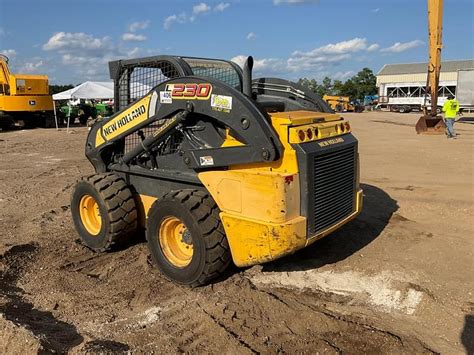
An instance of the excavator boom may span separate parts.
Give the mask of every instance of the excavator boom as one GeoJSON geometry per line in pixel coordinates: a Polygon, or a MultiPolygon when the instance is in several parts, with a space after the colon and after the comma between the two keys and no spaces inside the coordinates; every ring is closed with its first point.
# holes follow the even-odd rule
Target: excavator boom
{"type": "Polygon", "coordinates": [[[429,113],[427,111],[425,98],[425,114],[418,121],[416,125],[416,130],[418,134],[443,134],[445,129],[444,123],[441,117],[437,115],[438,105],[438,93],[439,79],[441,67],[442,33],[443,0],[428,0],[428,6],[429,56],[428,71],[426,93],[425,95],[430,94],[431,102],[429,113]]]}

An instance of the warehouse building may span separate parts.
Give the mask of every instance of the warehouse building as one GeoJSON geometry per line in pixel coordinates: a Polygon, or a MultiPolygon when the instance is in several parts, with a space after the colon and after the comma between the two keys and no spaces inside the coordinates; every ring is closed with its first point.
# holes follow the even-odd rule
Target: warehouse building
{"type": "MultiPolygon", "coordinates": [[[[413,63],[409,64],[385,64],[376,76],[377,80],[378,93],[381,98],[410,98],[414,99],[424,97],[426,84],[428,63],[413,63]]],[[[456,95],[456,89],[459,70],[474,69],[474,60],[457,60],[455,61],[443,61],[441,66],[439,95],[440,99],[448,96],[449,94],[456,95]]]]}

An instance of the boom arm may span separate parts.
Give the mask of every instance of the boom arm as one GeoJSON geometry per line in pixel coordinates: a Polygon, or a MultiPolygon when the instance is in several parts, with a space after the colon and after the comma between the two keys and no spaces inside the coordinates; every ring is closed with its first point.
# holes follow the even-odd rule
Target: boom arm
{"type": "Polygon", "coordinates": [[[426,92],[429,92],[431,97],[431,109],[430,116],[436,117],[437,113],[438,92],[439,78],[441,67],[442,32],[443,2],[443,0],[428,0],[428,13],[429,47],[429,52],[428,75],[426,92]]]}

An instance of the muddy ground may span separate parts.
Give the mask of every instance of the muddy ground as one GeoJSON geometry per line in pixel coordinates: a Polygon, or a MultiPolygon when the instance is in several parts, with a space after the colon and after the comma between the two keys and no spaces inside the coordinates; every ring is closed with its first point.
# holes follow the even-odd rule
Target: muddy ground
{"type": "Polygon", "coordinates": [[[290,257],[247,269],[232,269],[227,276],[211,285],[195,289],[179,287],[164,279],[153,266],[144,240],[138,238],[125,249],[105,254],[95,254],[81,245],[72,224],[69,206],[71,188],[78,177],[93,172],[83,153],[87,128],[74,128],[70,134],[52,129],[25,130],[0,133],[0,353],[31,353],[49,351],[78,353],[101,352],[130,352],[309,353],[474,353],[474,218],[474,124],[457,124],[459,139],[453,141],[441,136],[417,136],[414,130],[417,114],[370,113],[347,114],[360,143],[362,186],[365,192],[365,208],[358,218],[338,231],[290,257]]]}

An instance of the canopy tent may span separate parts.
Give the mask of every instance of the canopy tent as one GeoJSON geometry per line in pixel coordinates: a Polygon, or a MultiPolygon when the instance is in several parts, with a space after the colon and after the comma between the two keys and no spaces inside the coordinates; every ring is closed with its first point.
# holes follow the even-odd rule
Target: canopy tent
{"type": "Polygon", "coordinates": [[[87,81],[71,89],[53,95],[53,100],[87,99],[111,99],[114,97],[114,93],[113,82],[97,82],[87,81]]]}
{"type": "MultiPolygon", "coordinates": [[[[60,100],[83,99],[114,99],[114,93],[113,82],[97,82],[87,81],[73,88],[53,95],[54,110],[56,125],[57,129],[58,127],[55,101],[60,100]]],[[[67,131],[69,130],[69,116],[68,114],[67,131]]]]}

